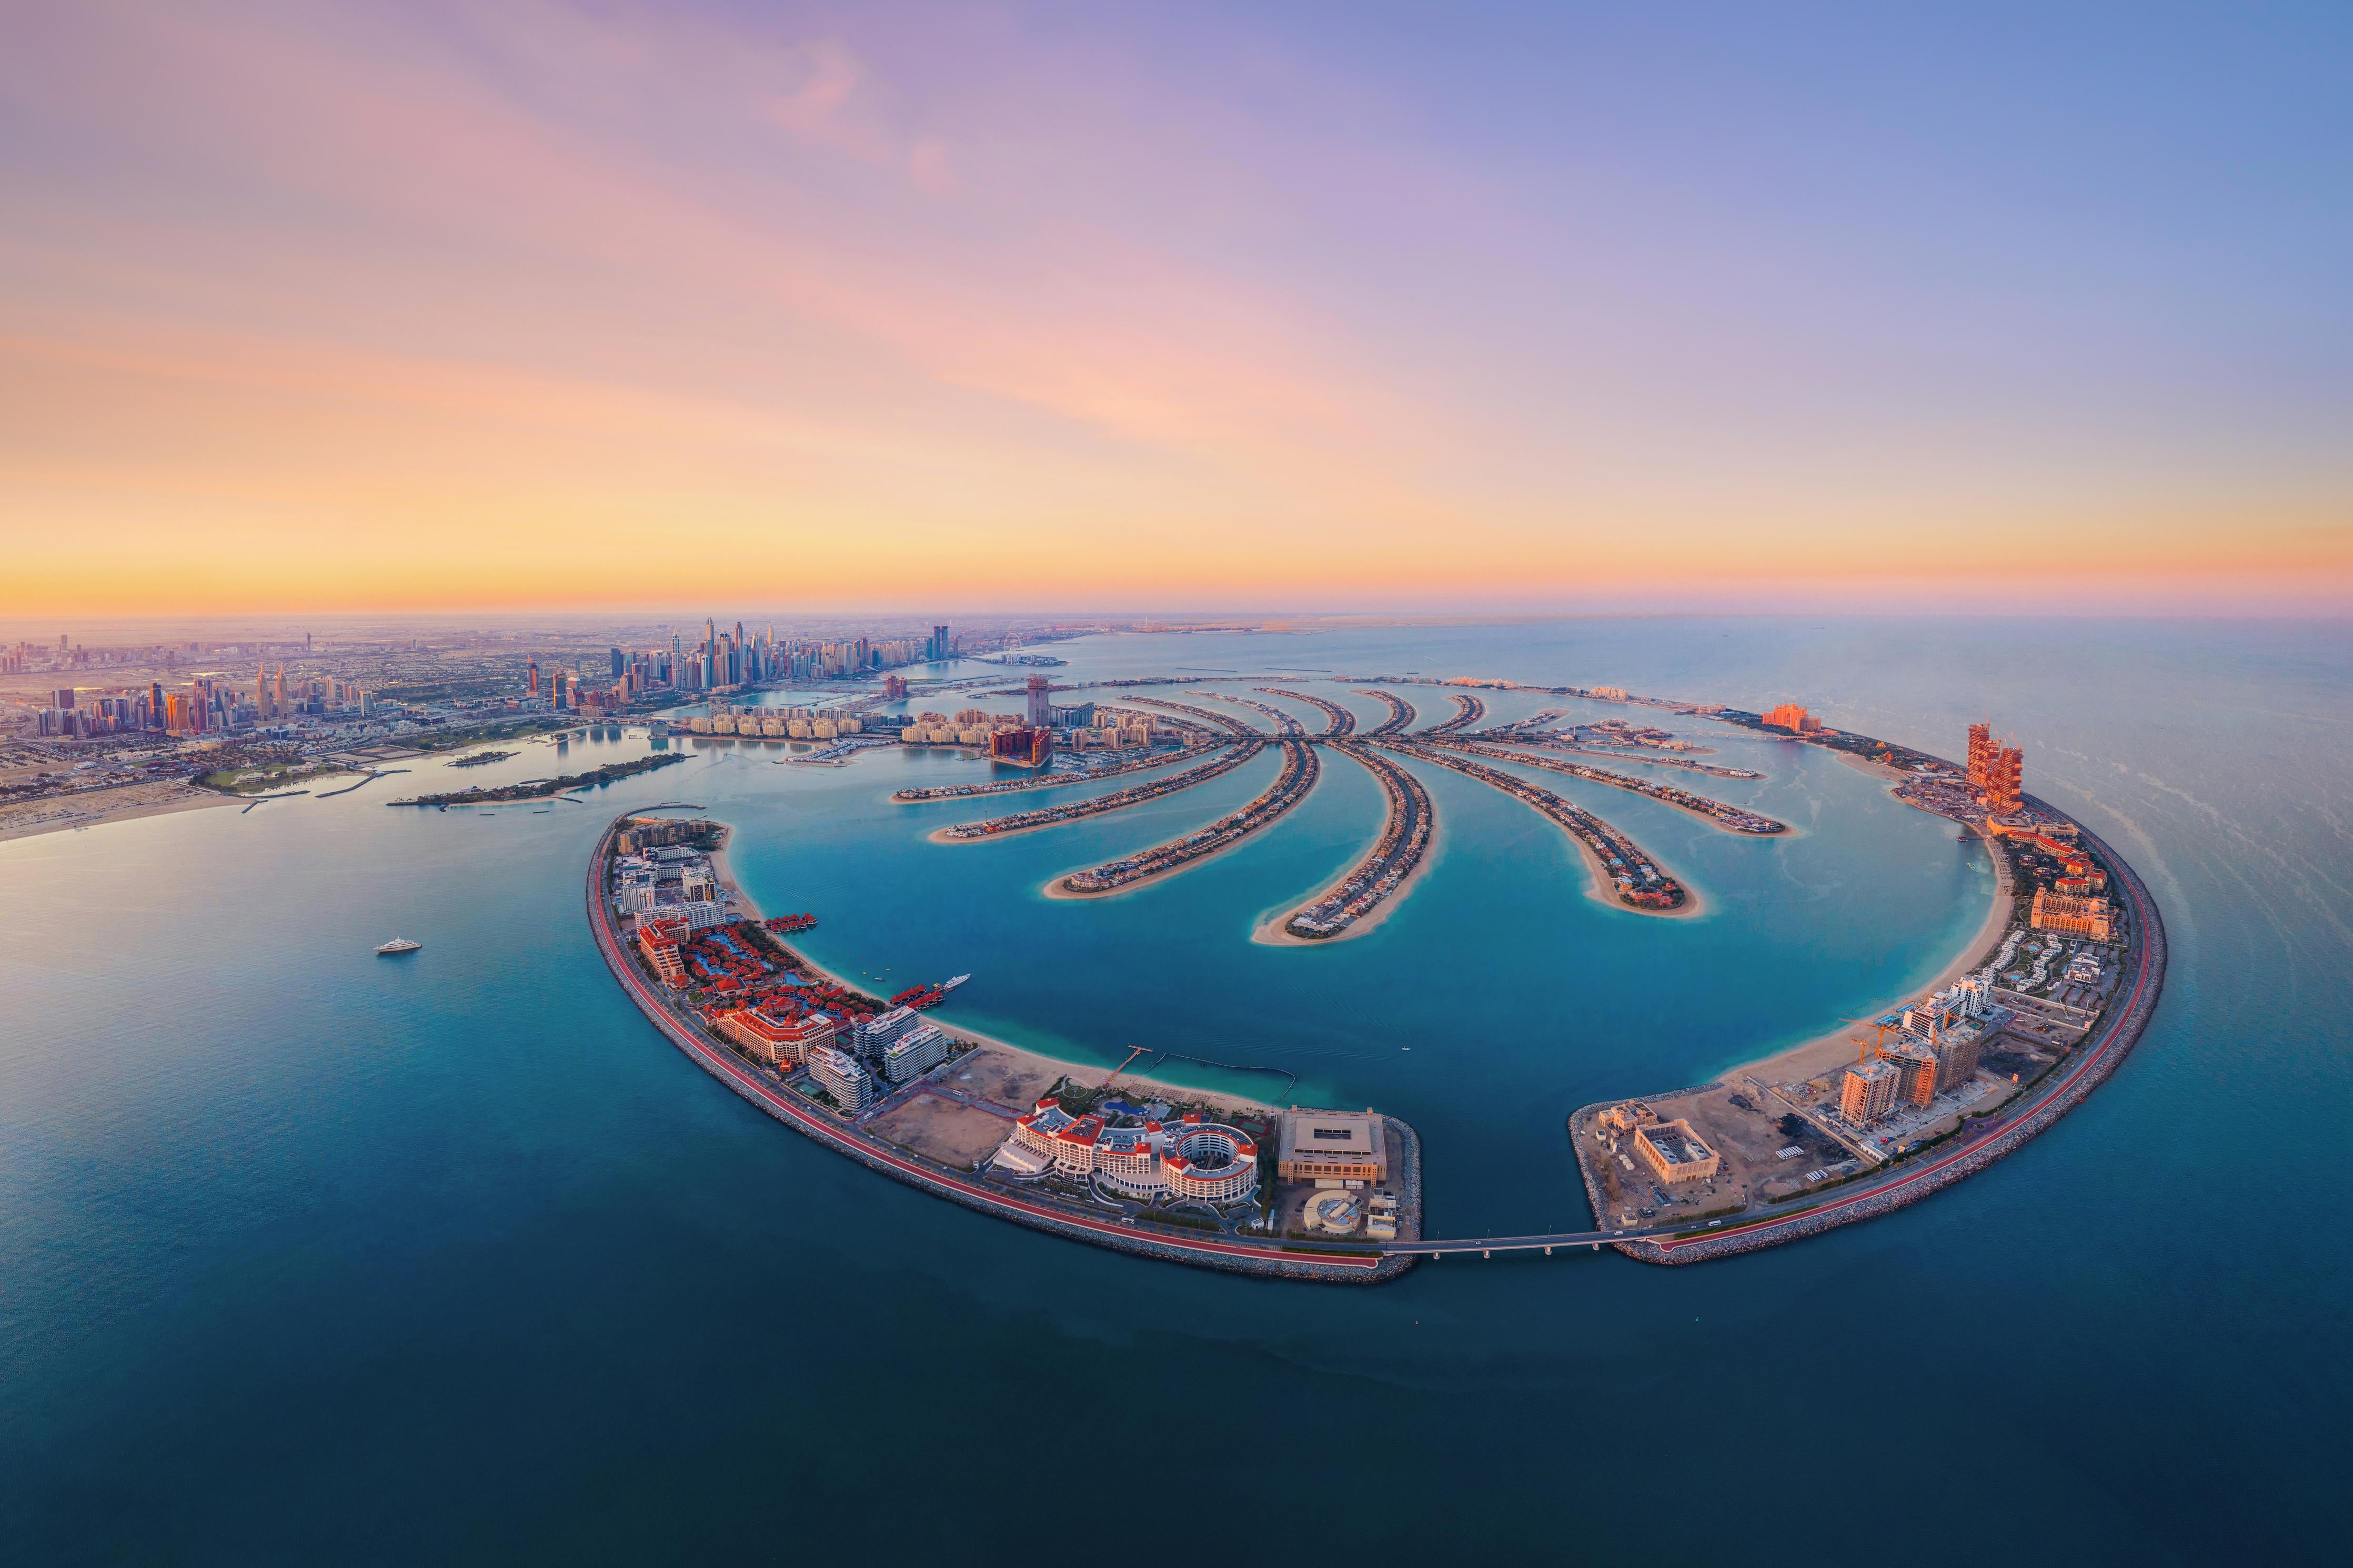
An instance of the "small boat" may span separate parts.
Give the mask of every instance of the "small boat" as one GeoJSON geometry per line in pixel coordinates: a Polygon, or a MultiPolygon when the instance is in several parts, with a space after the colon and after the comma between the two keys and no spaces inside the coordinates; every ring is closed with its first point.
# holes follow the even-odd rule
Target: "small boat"
{"type": "Polygon", "coordinates": [[[971,974],[967,973],[955,976],[941,984],[938,988],[943,992],[951,991],[972,978],[971,974]]]}
{"type": "Polygon", "coordinates": [[[394,956],[419,950],[423,944],[414,940],[404,938],[396,938],[377,947],[375,951],[380,956],[394,956]]]}

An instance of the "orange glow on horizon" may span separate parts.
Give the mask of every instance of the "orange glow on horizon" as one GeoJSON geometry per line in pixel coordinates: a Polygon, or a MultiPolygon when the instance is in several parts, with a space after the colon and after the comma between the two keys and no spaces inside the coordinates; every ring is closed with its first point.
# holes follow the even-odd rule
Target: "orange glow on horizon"
{"type": "Polygon", "coordinates": [[[1804,312],[1716,319],[1599,268],[1582,228],[1542,229],[1503,173],[1458,166],[1340,87],[1297,84],[1341,128],[1283,183],[1234,153],[1284,144],[1115,52],[1073,63],[980,27],[971,72],[934,80],[917,40],[766,35],[724,17],[596,16],[501,0],[466,17],[461,48],[392,8],[307,24],[233,5],[203,18],[129,0],[43,29],[0,68],[0,100],[61,145],[91,146],[107,177],[24,175],[0,236],[0,617],[614,607],[723,603],[960,609],[1795,608],[2343,611],[2353,606],[2353,489],[2340,445],[2250,425],[2198,440],[2130,388],[2062,389],[2046,408],[2022,374],[1960,389],[1971,361],[1884,360],[1865,331],[1833,355],[1804,312]],[[1330,191],[1363,185],[1411,212],[1424,279],[1330,191]],[[1578,317],[1579,289],[1618,303],[1578,317]]]}

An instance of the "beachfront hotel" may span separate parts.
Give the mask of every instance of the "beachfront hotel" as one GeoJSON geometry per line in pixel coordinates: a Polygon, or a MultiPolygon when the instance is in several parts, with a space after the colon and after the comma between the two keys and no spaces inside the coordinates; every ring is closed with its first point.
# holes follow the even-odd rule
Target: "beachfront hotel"
{"type": "Polygon", "coordinates": [[[830,1016],[821,1012],[797,1016],[783,1016],[755,1006],[718,1013],[713,1021],[722,1033],[769,1064],[797,1066],[807,1060],[815,1047],[834,1046],[838,1028],[830,1016]]]}
{"type": "Polygon", "coordinates": [[[1240,1131],[1189,1113],[1173,1124],[1146,1119],[1140,1127],[1107,1128],[1102,1116],[1073,1116],[1050,1096],[1022,1116],[991,1162],[999,1173],[1032,1178],[1052,1173],[1079,1182],[1100,1178],[1106,1186],[1131,1197],[1148,1200],[1162,1196],[1221,1205],[1243,1201],[1258,1189],[1257,1146],[1240,1131]]]}

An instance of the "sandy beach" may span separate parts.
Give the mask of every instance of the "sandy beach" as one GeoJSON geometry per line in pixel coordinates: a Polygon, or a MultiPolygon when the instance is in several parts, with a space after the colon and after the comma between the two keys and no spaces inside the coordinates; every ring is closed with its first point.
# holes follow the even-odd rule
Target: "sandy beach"
{"type": "Polygon", "coordinates": [[[1092,866],[1073,868],[1071,871],[1055,874],[1041,889],[1046,898],[1058,900],[1086,901],[1124,896],[1210,862],[1256,837],[1254,833],[1191,859],[1115,888],[1098,892],[1080,892],[1069,890],[1062,886],[1065,878],[1092,869],[1092,866]]]}
{"type": "Polygon", "coordinates": [[[1251,942],[1268,946],[1322,947],[1345,942],[1378,928],[1412,892],[1416,884],[1439,858],[1444,836],[1443,823],[1432,808],[1430,836],[1420,858],[1406,877],[1377,907],[1336,935],[1320,939],[1301,938],[1287,931],[1287,921],[1300,910],[1320,902],[1342,883],[1358,862],[1352,861],[1347,870],[1304,900],[1280,907],[1253,929],[1251,942]]]}
{"type": "MultiPolygon", "coordinates": [[[[1855,1038],[1862,1026],[1843,1024],[1819,1036],[1763,1058],[1740,1065],[1719,1076],[1753,1078],[1768,1084],[1805,1080],[1850,1063],[1856,1055],[1855,1038]]],[[[1986,918],[1971,940],[1919,994],[1940,991],[1966,973],[1982,965],[1991,955],[2010,924],[2015,900],[2005,885],[1993,898],[1986,918]]],[[[1877,1017],[1914,998],[1911,994],[1863,1013],[1866,1017],[1877,1017]]]]}
{"type": "MultiPolygon", "coordinates": [[[[1698,890],[1681,876],[1675,876],[1676,882],[1683,887],[1686,896],[1683,906],[1671,910],[1661,910],[1626,903],[1617,898],[1617,886],[1606,862],[1583,837],[1535,806],[1522,801],[1547,824],[1562,834],[1582,858],[1588,871],[1587,896],[1603,906],[1619,911],[1653,918],[1676,919],[1694,918],[1704,912],[1705,904],[1698,890]]],[[[1650,856],[1649,863],[1670,875],[1673,875],[1656,856],[1650,856]]],[[[1459,770],[1447,769],[1451,772],[1485,784],[1474,775],[1459,773],[1459,770]]],[[[1464,760],[1489,765],[1474,756],[1464,760]]]]}
{"type": "Polygon", "coordinates": [[[177,782],[139,783],[0,805],[0,842],[116,822],[213,806],[248,804],[242,800],[177,782]]]}
{"type": "MultiPolygon", "coordinates": [[[[1685,891],[1683,905],[1668,910],[1624,903],[1618,898],[1616,883],[1607,863],[1584,838],[1545,816],[1544,820],[1561,833],[1581,858],[1589,873],[1587,897],[1613,910],[1653,918],[1672,919],[1692,919],[1704,912],[1704,900],[1695,888],[1685,879],[1677,875],[1674,879],[1685,891]]],[[[1662,870],[1667,869],[1655,856],[1649,862],[1662,870]]]]}
{"type": "MultiPolygon", "coordinates": [[[[996,1060],[987,1068],[1002,1079],[1002,1094],[1029,1094],[1031,1103],[1062,1076],[1087,1084],[1102,1084],[1114,1073],[1113,1068],[1054,1058],[934,1015],[943,1030],[974,1042],[996,1060]]],[[[1247,1110],[1272,1113],[1282,1108],[1240,1095],[1122,1072],[1118,1081],[1141,1092],[1173,1101],[1208,1101],[1247,1110]]],[[[746,920],[764,919],[757,905],[733,879],[723,847],[711,855],[716,879],[734,910],[746,920]]],[[[872,994],[866,983],[818,965],[804,951],[778,939],[810,973],[853,991],[872,994]]]]}

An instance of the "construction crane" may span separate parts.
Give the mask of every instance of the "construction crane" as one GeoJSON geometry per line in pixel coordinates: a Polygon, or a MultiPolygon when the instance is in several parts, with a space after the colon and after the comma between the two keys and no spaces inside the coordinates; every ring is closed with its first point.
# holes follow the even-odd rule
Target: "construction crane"
{"type": "Polygon", "coordinates": [[[1852,1038],[1859,1048],[1858,1064],[1867,1062],[1875,1056],[1884,1056],[1884,1035],[1892,1029],[1900,1030],[1900,1026],[1891,1025],[1878,1019],[1852,1018],[1844,1021],[1873,1028],[1876,1032],[1875,1041],[1868,1043],[1862,1041],[1859,1036],[1852,1038]]]}

